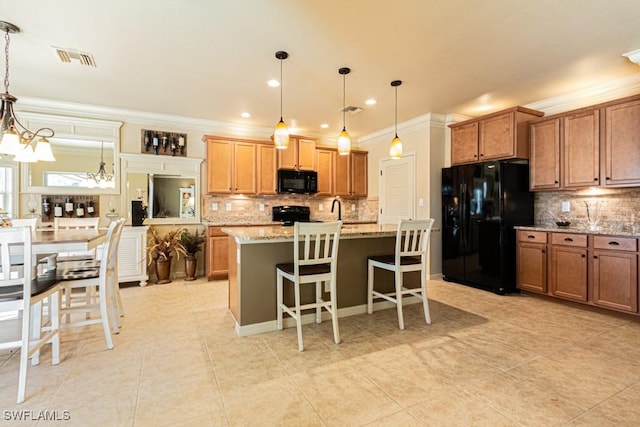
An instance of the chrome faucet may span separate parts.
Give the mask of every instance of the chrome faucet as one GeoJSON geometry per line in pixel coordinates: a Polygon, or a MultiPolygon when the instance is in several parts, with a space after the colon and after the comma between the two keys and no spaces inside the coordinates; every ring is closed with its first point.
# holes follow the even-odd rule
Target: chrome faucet
{"type": "Polygon", "coordinates": [[[334,208],[336,203],[338,204],[338,220],[340,221],[342,220],[341,209],[341,201],[337,198],[336,198],[332,201],[331,212],[332,213],[334,212],[334,208]]]}

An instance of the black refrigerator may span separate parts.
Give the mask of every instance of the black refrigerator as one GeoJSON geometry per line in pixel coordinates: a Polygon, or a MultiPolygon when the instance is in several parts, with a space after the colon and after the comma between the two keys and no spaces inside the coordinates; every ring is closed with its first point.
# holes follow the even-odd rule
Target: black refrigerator
{"type": "Polygon", "coordinates": [[[533,194],[529,190],[529,172],[528,165],[522,161],[496,161],[450,167],[442,169],[443,273],[445,280],[472,286],[501,294],[516,292],[516,236],[514,225],[532,225],[534,220],[534,209],[533,194]]]}

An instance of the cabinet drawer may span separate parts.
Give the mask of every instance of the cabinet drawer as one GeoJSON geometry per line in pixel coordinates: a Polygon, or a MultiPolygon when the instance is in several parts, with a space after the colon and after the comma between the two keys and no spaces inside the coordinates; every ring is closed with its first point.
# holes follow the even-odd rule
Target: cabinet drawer
{"type": "Polygon", "coordinates": [[[637,251],[637,239],[633,238],[616,237],[602,236],[594,236],[594,249],[604,249],[624,251],[637,251]]]}
{"type": "Polygon", "coordinates": [[[579,247],[587,247],[587,235],[574,234],[570,233],[552,233],[552,245],[559,245],[579,247]]]}
{"type": "Polygon", "coordinates": [[[517,233],[517,237],[519,242],[547,243],[547,233],[539,231],[533,231],[519,230],[517,233]]]}
{"type": "Polygon", "coordinates": [[[216,226],[209,226],[208,229],[208,236],[210,237],[219,236],[223,236],[227,235],[225,233],[221,231],[222,227],[216,226]]]}

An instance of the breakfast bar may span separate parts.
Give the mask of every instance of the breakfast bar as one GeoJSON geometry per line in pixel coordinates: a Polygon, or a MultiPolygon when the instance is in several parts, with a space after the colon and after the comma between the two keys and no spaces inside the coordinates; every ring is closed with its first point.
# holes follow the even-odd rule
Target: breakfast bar
{"type": "MultiPolygon", "coordinates": [[[[260,227],[235,227],[225,228],[221,230],[229,235],[229,308],[236,321],[236,332],[240,335],[245,335],[276,330],[276,264],[293,261],[293,227],[275,225],[260,227]]],[[[342,226],[338,254],[337,282],[339,315],[346,316],[366,312],[367,278],[367,256],[387,254],[394,252],[397,225],[356,224],[342,226]]],[[[392,290],[393,286],[392,273],[382,272],[376,275],[376,288],[392,290]]],[[[303,293],[302,298],[313,299],[313,295],[303,293]]],[[[285,293],[285,300],[294,296],[285,293]]]]}

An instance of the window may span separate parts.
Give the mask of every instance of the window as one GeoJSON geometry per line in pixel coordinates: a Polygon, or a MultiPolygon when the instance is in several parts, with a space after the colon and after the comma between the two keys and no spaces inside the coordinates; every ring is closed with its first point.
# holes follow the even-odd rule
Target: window
{"type": "Polygon", "coordinates": [[[11,217],[17,217],[18,207],[18,178],[18,167],[17,163],[8,160],[0,159],[0,212],[4,212],[11,217]]]}

